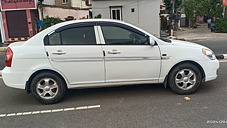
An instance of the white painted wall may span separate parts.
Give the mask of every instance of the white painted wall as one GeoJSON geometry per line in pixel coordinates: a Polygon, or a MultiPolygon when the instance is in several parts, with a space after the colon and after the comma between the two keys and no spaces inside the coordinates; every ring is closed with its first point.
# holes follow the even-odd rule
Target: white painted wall
{"type": "Polygon", "coordinates": [[[160,4],[163,5],[164,5],[164,0],[160,0],[160,4]]]}
{"type": "Polygon", "coordinates": [[[94,17],[99,14],[103,15],[102,16],[102,18],[106,18],[109,19],[110,17],[110,6],[122,6],[122,20],[126,22],[130,23],[143,29],[152,34],[158,36],[156,37],[160,37],[160,22],[159,18],[160,8],[160,0],[142,0],[144,1],[138,0],[99,0],[92,0],[92,7],[93,17],[94,17]],[[133,8],[135,9],[135,12],[131,12],[132,7],[133,8]]]}
{"type": "Polygon", "coordinates": [[[0,34],[2,35],[0,35],[2,39],[2,42],[0,42],[1,43],[3,43],[5,40],[6,42],[5,35],[4,28],[3,24],[2,13],[0,13],[0,34]]]}
{"type": "Polygon", "coordinates": [[[55,0],[44,0],[43,3],[43,4],[48,5],[55,5],[55,0]]]}
{"type": "Polygon", "coordinates": [[[86,6],[85,1],[86,0],[71,0],[71,5],[72,7],[85,8],[92,8],[90,6],[86,6]]]}
{"type": "Polygon", "coordinates": [[[66,18],[68,16],[72,16],[77,19],[84,18],[82,17],[87,17],[88,14],[89,16],[89,11],[87,10],[80,10],[68,9],[58,8],[48,7],[44,7],[43,9],[44,19],[46,16],[53,17],[58,17],[62,19],[62,20],[66,20],[63,18],[66,18]]]}

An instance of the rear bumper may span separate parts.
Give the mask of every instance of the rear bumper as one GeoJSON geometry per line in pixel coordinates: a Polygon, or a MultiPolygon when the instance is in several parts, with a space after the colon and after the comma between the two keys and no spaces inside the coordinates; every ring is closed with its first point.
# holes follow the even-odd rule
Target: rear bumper
{"type": "Polygon", "coordinates": [[[6,86],[14,88],[23,89],[25,89],[26,82],[27,80],[25,78],[25,72],[21,71],[12,71],[11,68],[7,67],[5,67],[2,71],[2,76],[3,80],[6,85],[6,86]]]}

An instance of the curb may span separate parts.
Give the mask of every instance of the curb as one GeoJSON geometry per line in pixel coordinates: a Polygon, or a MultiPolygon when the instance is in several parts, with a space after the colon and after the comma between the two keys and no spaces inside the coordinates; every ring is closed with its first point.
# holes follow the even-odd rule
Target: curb
{"type": "Polygon", "coordinates": [[[215,55],[217,59],[224,59],[224,55],[220,54],[222,55],[215,55]]]}
{"type": "Polygon", "coordinates": [[[226,58],[227,60],[227,54],[223,54],[225,60],[226,58]]]}
{"type": "Polygon", "coordinates": [[[218,54],[216,55],[215,55],[217,59],[227,59],[227,54],[218,54]]]}

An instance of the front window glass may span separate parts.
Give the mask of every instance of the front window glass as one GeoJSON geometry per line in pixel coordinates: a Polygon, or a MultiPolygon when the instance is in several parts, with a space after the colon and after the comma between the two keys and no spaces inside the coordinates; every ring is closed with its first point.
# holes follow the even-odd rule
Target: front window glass
{"type": "Polygon", "coordinates": [[[105,44],[116,45],[145,45],[149,44],[149,37],[144,35],[141,35],[132,31],[119,27],[111,26],[102,26],[102,29],[105,41],[105,44]]]}

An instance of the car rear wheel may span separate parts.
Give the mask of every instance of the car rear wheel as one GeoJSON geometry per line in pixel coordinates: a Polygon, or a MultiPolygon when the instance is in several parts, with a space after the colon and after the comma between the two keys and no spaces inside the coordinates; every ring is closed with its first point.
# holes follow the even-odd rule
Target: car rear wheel
{"type": "Polygon", "coordinates": [[[40,73],[34,77],[31,83],[31,91],[34,97],[39,101],[44,104],[53,104],[59,102],[63,97],[66,91],[66,87],[65,83],[60,76],[54,73],[47,72],[43,72],[41,73],[40,73]]]}
{"type": "Polygon", "coordinates": [[[187,63],[183,63],[173,68],[169,75],[168,80],[168,84],[172,91],[178,94],[191,94],[197,91],[201,84],[202,79],[200,70],[194,65],[187,63]]]}

